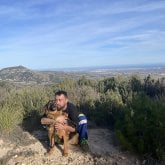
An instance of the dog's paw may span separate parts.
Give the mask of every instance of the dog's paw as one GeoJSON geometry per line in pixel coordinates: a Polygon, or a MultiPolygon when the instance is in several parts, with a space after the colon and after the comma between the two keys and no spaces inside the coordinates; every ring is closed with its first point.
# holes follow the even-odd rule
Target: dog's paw
{"type": "Polygon", "coordinates": [[[68,153],[63,153],[63,156],[66,157],[68,156],[68,153]]]}
{"type": "Polygon", "coordinates": [[[55,150],[54,146],[53,148],[50,148],[45,154],[44,152],[44,156],[49,156],[53,154],[55,150]]]}

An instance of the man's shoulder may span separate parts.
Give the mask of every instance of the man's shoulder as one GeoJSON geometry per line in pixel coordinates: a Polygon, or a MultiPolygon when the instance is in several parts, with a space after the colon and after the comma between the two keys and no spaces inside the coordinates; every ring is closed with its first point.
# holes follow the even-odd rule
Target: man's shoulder
{"type": "Polygon", "coordinates": [[[73,103],[69,102],[67,104],[67,110],[69,119],[70,119],[76,123],[77,125],[78,123],[78,117],[79,113],[78,109],[73,103]]]}
{"type": "Polygon", "coordinates": [[[67,104],[67,108],[69,109],[73,109],[77,110],[77,108],[73,103],[69,102],[67,104]]]}

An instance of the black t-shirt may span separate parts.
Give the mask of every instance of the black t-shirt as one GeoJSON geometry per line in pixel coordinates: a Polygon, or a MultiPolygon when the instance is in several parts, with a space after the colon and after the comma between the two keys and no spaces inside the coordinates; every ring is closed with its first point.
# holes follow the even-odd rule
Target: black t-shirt
{"type": "Polygon", "coordinates": [[[72,120],[68,122],[72,122],[72,124],[74,124],[76,128],[78,125],[78,121],[79,123],[78,118],[78,117],[80,113],[74,104],[73,104],[69,102],[67,104],[67,109],[63,111],[68,114],[68,116],[69,120],[72,120]]]}

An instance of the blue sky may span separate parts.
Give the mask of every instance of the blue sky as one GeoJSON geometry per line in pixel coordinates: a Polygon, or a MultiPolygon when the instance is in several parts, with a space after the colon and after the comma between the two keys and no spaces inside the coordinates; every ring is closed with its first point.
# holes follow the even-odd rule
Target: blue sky
{"type": "Polygon", "coordinates": [[[0,0],[0,69],[6,67],[22,65],[31,69],[57,68],[80,67],[94,66],[115,65],[138,64],[165,63],[165,0],[0,0]]]}

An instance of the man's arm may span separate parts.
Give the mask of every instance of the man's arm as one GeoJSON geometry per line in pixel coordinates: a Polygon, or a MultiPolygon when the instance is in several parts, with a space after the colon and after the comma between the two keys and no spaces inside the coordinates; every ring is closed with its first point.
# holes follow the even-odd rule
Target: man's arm
{"type": "Polygon", "coordinates": [[[58,130],[65,130],[69,132],[75,132],[77,130],[75,128],[70,126],[66,124],[57,123],[56,125],[55,123],[55,129],[58,130]]]}
{"type": "Polygon", "coordinates": [[[51,124],[55,124],[55,120],[48,118],[44,117],[42,118],[41,119],[41,124],[43,124],[44,126],[44,124],[48,125],[51,124]]]}
{"type": "Polygon", "coordinates": [[[77,130],[75,128],[67,125],[65,126],[65,130],[71,132],[75,132],[77,130]]]}

